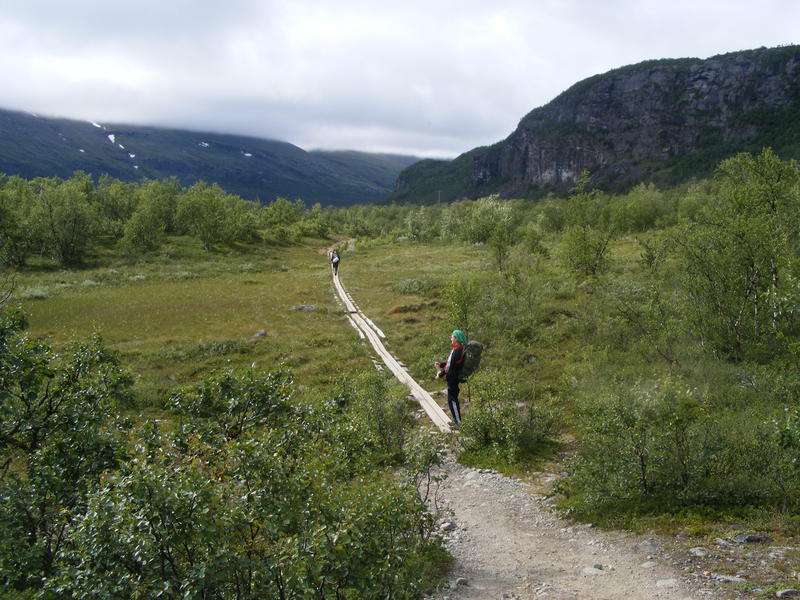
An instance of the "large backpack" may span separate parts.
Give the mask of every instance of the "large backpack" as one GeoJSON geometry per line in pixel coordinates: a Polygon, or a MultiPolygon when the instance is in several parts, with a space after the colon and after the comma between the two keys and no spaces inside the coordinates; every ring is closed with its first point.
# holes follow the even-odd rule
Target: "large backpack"
{"type": "Polygon", "coordinates": [[[464,358],[459,377],[459,381],[463,382],[467,380],[468,377],[478,369],[480,362],[483,347],[481,343],[473,340],[468,342],[464,349],[464,358]]]}

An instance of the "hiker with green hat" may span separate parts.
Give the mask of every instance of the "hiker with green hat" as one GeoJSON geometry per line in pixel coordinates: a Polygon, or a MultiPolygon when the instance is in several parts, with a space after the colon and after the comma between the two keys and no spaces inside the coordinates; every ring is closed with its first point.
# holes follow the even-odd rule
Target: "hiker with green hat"
{"type": "Polygon", "coordinates": [[[454,330],[450,337],[452,349],[446,361],[436,361],[434,364],[439,370],[436,377],[438,380],[444,378],[447,383],[447,389],[448,405],[455,423],[460,425],[461,421],[460,407],[458,399],[459,393],[459,379],[461,370],[464,360],[464,348],[467,344],[467,337],[463,331],[459,330],[454,330]]]}

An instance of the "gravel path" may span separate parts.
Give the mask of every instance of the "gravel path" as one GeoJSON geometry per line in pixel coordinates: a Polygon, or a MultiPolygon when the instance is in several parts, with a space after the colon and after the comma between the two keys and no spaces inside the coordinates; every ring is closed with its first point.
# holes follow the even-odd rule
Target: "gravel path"
{"type": "MultiPolygon", "coordinates": [[[[680,600],[713,597],[712,591],[692,589],[682,580],[658,541],[622,532],[603,532],[584,525],[577,526],[558,518],[548,505],[547,498],[529,484],[505,477],[493,471],[467,468],[450,460],[445,467],[447,476],[439,490],[439,506],[445,512],[439,525],[455,560],[448,575],[449,587],[436,596],[435,600],[549,599],[572,600],[631,600],[648,599],[680,600]]],[[[541,475],[536,484],[545,485],[554,476],[541,475]]]]}

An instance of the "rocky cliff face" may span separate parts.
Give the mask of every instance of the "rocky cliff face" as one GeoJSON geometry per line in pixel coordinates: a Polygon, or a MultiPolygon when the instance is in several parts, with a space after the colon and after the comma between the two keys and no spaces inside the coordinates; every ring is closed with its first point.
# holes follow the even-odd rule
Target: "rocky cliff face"
{"type": "Polygon", "coordinates": [[[747,142],[771,145],[770,132],[785,128],[787,118],[797,127],[800,122],[800,46],[738,52],[705,59],[656,60],[618,69],[579,82],[546,105],[530,112],[507,139],[487,148],[473,150],[470,179],[461,190],[463,195],[475,195],[485,190],[524,195],[536,190],[568,190],[584,170],[589,172],[594,184],[614,190],[650,178],[673,182],[697,173],[695,168],[707,163],[709,167],[725,156],[748,149],[747,142]]]}

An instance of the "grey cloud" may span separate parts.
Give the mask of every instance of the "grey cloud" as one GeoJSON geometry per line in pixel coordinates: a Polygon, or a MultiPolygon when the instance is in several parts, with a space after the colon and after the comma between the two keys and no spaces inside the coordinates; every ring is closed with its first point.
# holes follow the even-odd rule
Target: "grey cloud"
{"type": "Polygon", "coordinates": [[[765,0],[757,6],[748,1],[644,0],[500,0],[496,2],[440,0],[393,2],[353,0],[139,0],[73,0],[59,4],[50,0],[0,0],[0,105],[56,115],[222,131],[281,139],[306,147],[350,148],[451,156],[507,136],[525,114],[585,77],[646,59],[709,55],[741,49],[789,43],[800,28],[800,6],[791,0],[765,0]]]}

